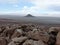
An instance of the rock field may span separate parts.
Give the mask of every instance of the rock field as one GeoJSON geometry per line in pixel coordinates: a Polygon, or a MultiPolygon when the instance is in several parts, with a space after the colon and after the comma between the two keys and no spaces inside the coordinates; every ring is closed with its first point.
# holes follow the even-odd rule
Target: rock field
{"type": "Polygon", "coordinates": [[[59,27],[55,26],[56,27],[52,26],[50,27],[42,26],[35,24],[37,25],[33,24],[25,24],[21,25],[23,24],[19,25],[17,24],[13,24],[11,25],[8,24],[4,25],[0,25],[0,45],[60,45],[60,27],[58,26],[59,27]]]}

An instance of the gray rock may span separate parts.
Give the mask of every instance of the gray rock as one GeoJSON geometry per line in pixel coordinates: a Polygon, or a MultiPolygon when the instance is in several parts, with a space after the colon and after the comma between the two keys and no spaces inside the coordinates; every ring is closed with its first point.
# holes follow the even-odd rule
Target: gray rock
{"type": "Polygon", "coordinates": [[[7,40],[5,38],[1,37],[0,38],[0,45],[7,45],[7,40]]]}
{"type": "Polygon", "coordinates": [[[60,31],[60,27],[51,27],[50,29],[49,27],[49,32],[56,31],[58,31],[56,32],[60,31]]]}
{"type": "Polygon", "coordinates": [[[19,43],[23,42],[29,38],[25,37],[21,37],[17,38],[18,37],[14,38],[11,40],[17,43],[19,43]]]}
{"type": "Polygon", "coordinates": [[[8,45],[16,45],[12,40],[8,45]]]}
{"type": "Polygon", "coordinates": [[[46,44],[42,42],[44,41],[38,40],[40,41],[28,40],[27,40],[22,44],[25,45],[44,45],[46,44]]]}
{"type": "Polygon", "coordinates": [[[42,32],[35,30],[31,31],[30,30],[27,34],[28,38],[31,38],[37,40],[41,40],[47,43],[49,39],[49,36],[47,32],[42,32]]]}
{"type": "Polygon", "coordinates": [[[23,32],[22,29],[16,29],[14,33],[11,38],[19,37],[22,36],[23,32]]]}
{"type": "Polygon", "coordinates": [[[22,44],[25,45],[34,45],[34,41],[32,40],[27,40],[22,44]]]}
{"type": "Polygon", "coordinates": [[[58,32],[56,39],[56,45],[60,45],[60,32],[58,32]]]}
{"type": "Polygon", "coordinates": [[[47,44],[43,43],[44,42],[40,40],[38,41],[34,41],[34,45],[45,45],[47,44]]]}

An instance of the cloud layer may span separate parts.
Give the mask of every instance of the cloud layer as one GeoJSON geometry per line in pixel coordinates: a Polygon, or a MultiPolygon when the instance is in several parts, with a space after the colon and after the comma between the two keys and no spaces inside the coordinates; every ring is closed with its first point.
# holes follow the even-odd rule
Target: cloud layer
{"type": "MultiPolygon", "coordinates": [[[[39,14],[37,15],[42,14],[60,14],[60,0],[0,0],[0,4],[11,4],[16,7],[21,9],[19,10],[15,10],[13,11],[13,9],[10,13],[16,11],[14,12],[17,13],[17,12],[20,13],[24,14],[22,13],[26,14],[30,13],[36,15],[34,14],[39,14]],[[33,4],[34,5],[29,7],[28,5],[27,5],[29,3],[33,4]],[[22,7],[18,4],[24,4],[27,3],[26,5],[23,5],[22,7]]],[[[0,10],[0,12],[1,12],[1,11],[0,10]]]]}

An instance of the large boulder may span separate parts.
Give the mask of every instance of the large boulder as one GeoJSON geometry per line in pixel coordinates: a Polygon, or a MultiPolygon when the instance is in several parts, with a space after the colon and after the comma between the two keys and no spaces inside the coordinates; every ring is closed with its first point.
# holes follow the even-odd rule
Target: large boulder
{"type": "Polygon", "coordinates": [[[23,32],[22,29],[16,29],[14,33],[11,38],[19,37],[22,36],[23,32]]]}
{"type": "Polygon", "coordinates": [[[21,44],[23,42],[29,38],[25,37],[21,37],[17,38],[18,37],[12,39],[13,42],[21,44]]]}
{"type": "Polygon", "coordinates": [[[12,41],[7,45],[21,45],[29,38],[25,37],[20,37],[18,38],[16,37],[12,39],[12,41]]]}
{"type": "MultiPolygon", "coordinates": [[[[50,37],[49,38],[48,45],[55,45],[56,41],[56,38],[59,31],[60,27],[51,27],[49,30],[49,35],[50,37]]],[[[58,37],[57,39],[59,40],[58,37]]]]}
{"type": "Polygon", "coordinates": [[[60,32],[58,32],[56,39],[56,45],[60,45],[60,32]]]}
{"type": "Polygon", "coordinates": [[[32,31],[33,29],[33,27],[29,25],[22,25],[21,28],[24,32],[32,31]]]}
{"type": "Polygon", "coordinates": [[[3,31],[0,27],[0,33],[3,31]]]}
{"type": "Polygon", "coordinates": [[[11,38],[11,37],[16,29],[17,28],[9,28],[11,29],[6,29],[2,32],[4,33],[1,33],[2,38],[3,37],[7,37],[11,38]]]}
{"type": "Polygon", "coordinates": [[[51,27],[50,29],[49,27],[49,32],[55,31],[58,32],[60,31],[60,27],[51,27]]]}
{"type": "Polygon", "coordinates": [[[37,41],[34,41],[34,45],[48,45],[46,44],[41,40],[37,41]]]}
{"type": "Polygon", "coordinates": [[[7,45],[7,40],[5,38],[1,37],[0,38],[0,45],[7,45]]]}
{"type": "Polygon", "coordinates": [[[31,40],[27,40],[22,44],[25,45],[45,45],[47,44],[43,43],[44,42],[40,40],[38,41],[31,40]]]}
{"type": "Polygon", "coordinates": [[[49,41],[49,36],[47,32],[38,31],[37,29],[32,30],[34,31],[29,31],[27,34],[28,38],[30,38],[34,40],[41,40],[47,43],[48,39],[49,41]]]}
{"type": "Polygon", "coordinates": [[[16,45],[12,40],[8,45],[16,45]]]}
{"type": "Polygon", "coordinates": [[[34,45],[34,41],[32,40],[27,40],[22,44],[25,45],[34,45]]]}

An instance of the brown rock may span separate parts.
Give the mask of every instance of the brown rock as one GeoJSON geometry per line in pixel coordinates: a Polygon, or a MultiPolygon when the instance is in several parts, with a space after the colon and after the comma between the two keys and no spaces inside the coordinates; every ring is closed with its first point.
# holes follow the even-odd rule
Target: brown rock
{"type": "Polygon", "coordinates": [[[39,40],[41,41],[35,41],[31,40],[27,40],[22,44],[25,45],[46,45],[46,44],[42,42],[44,41],[39,40]]]}
{"type": "Polygon", "coordinates": [[[16,45],[13,41],[8,44],[9,45],[16,45]]]}
{"type": "Polygon", "coordinates": [[[12,41],[13,41],[20,44],[22,42],[23,42],[29,38],[25,37],[21,37],[17,38],[18,37],[12,39],[12,41]]]}
{"type": "Polygon", "coordinates": [[[60,31],[57,35],[56,40],[56,45],[60,45],[60,31]]]}
{"type": "Polygon", "coordinates": [[[39,34],[39,32],[38,31],[34,32],[33,31],[29,31],[27,35],[28,37],[34,39],[39,40],[40,39],[39,34]]]}
{"type": "Polygon", "coordinates": [[[38,41],[34,41],[34,45],[45,45],[47,44],[43,43],[44,42],[40,40],[38,41]]]}
{"type": "Polygon", "coordinates": [[[1,36],[6,37],[12,38],[11,37],[13,34],[15,30],[15,28],[11,28],[9,29],[5,29],[1,35],[1,36]]]}
{"type": "Polygon", "coordinates": [[[25,32],[32,31],[33,29],[34,28],[30,25],[25,25],[21,26],[21,29],[25,32]]]}
{"type": "Polygon", "coordinates": [[[55,31],[58,32],[60,31],[60,27],[51,27],[50,29],[49,27],[49,32],[55,31]]]}
{"type": "Polygon", "coordinates": [[[3,31],[0,27],[0,33],[4,32],[3,31]]]}
{"type": "Polygon", "coordinates": [[[34,41],[32,40],[27,40],[22,44],[25,45],[34,45],[34,41]]]}
{"type": "Polygon", "coordinates": [[[49,30],[49,36],[50,36],[48,41],[48,45],[55,45],[56,41],[56,39],[58,32],[60,28],[58,27],[51,27],[49,30]]]}
{"type": "Polygon", "coordinates": [[[48,39],[49,41],[49,36],[47,32],[45,32],[34,30],[36,31],[32,30],[34,31],[29,31],[27,35],[28,37],[33,39],[36,40],[41,40],[47,43],[48,39]]]}
{"type": "Polygon", "coordinates": [[[11,38],[20,37],[23,33],[24,32],[20,29],[16,29],[14,33],[11,38]]]}
{"type": "Polygon", "coordinates": [[[0,38],[0,45],[7,45],[7,43],[6,39],[5,39],[1,37],[0,38]]]}
{"type": "Polygon", "coordinates": [[[5,26],[1,26],[1,28],[3,31],[7,28],[5,26]]]}

